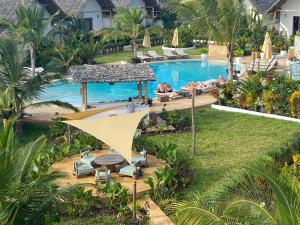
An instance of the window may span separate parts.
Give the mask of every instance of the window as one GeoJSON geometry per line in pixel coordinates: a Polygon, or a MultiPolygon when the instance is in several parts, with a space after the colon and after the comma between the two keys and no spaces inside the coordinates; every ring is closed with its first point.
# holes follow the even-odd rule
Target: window
{"type": "Polygon", "coordinates": [[[92,18],[84,18],[84,30],[85,32],[89,32],[89,31],[93,30],[93,22],[92,18]]]}

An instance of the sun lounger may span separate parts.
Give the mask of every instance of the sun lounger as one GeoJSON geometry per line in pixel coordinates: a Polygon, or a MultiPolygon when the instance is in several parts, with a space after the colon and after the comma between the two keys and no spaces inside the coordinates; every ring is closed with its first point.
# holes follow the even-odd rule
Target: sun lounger
{"type": "Polygon", "coordinates": [[[169,59],[175,59],[177,56],[174,54],[173,54],[171,50],[167,49],[163,49],[164,56],[165,56],[169,59]]]}
{"type": "Polygon", "coordinates": [[[160,55],[158,55],[156,51],[152,50],[154,51],[148,51],[148,55],[156,60],[163,60],[164,58],[164,56],[160,55]]]}
{"type": "Polygon", "coordinates": [[[137,163],[133,163],[124,167],[120,169],[119,176],[128,176],[136,178],[140,176],[141,176],[142,173],[141,168],[141,163],[139,162],[135,162],[137,163]]]}
{"type": "Polygon", "coordinates": [[[74,162],[74,170],[73,174],[78,178],[83,177],[81,176],[91,175],[95,174],[95,169],[90,165],[92,164],[86,164],[81,161],[82,160],[78,160],[74,162]]]}
{"type": "Polygon", "coordinates": [[[184,58],[189,58],[189,54],[186,54],[182,49],[178,49],[177,51],[176,49],[176,53],[179,57],[184,58]]]}
{"type": "Polygon", "coordinates": [[[252,67],[254,71],[257,71],[258,67],[259,64],[259,69],[260,71],[264,71],[267,70],[268,72],[273,70],[277,68],[278,62],[278,60],[276,59],[270,60],[266,60],[260,59],[262,60],[256,61],[255,61],[253,65],[253,62],[251,62],[249,68],[248,66],[248,70],[252,70],[252,67]]]}
{"type": "Polygon", "coordinates": [[[146,61],[150,61],[151,58],[147,56],[144,55],[142,51],[138,51],[137,53],[137,57],[141,62],[146,61]]]}

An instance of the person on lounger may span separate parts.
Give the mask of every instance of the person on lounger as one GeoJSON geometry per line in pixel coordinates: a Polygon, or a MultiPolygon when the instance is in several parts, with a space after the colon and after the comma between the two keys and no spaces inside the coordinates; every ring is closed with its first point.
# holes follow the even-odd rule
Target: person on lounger
{"type": "Polygon", "coordinates": [[[173,91],[171,85],[167,84],[168,83],[163,83],[164,89],[165,89],[165,93],[169,93],[173,91]]]}
{"type": "Polygon", "coordinates": [[[128,109],[129,114],[130,113],[134,113],[135,111],[135,104],[131,97],[129,97],[128,100],[128,107],[127,105],[128,109]]]}

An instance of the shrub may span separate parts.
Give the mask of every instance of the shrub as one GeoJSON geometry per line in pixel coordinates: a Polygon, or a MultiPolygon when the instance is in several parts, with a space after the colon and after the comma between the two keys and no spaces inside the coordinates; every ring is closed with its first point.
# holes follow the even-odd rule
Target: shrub
{"type": "Polygon", "coordinates": [[[290,100],[291,108],[291,113],[292,117],[300,118],[300,91],[295,91],[291,96],[289,100],[290,100]]]}
{"type": "Polygon", "coordinates": [[[192,124],[191,123],[191,117],[185,113],[183,112],[177,111],[173,111],[169,112],[164,109],[163,110],[159,115],[162,119],[166,121],[167,125],[171,125],[172,126],[178,131],[185,131],[190,129],[192,124]]]}
{"type": "Polygon", "coordinates": [[[275,95],[272,91],[265,91],[263,95],[263,101],[264,99],[265,106],[267,113],[272,113],[273,111],[274,105],[277,99],[276,93],[275,95]]]}

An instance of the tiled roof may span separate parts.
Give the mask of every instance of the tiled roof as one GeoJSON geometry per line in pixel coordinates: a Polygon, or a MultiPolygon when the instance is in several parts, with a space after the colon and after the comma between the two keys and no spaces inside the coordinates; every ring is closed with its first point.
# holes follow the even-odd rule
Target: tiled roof
{"type": "MultiPolygon", "coordinates": [[[[23,0],[25,3],[28,2],[30,3],[37,2],[44,6],[49,13],[53,14],[59,11],[61,17],[66,15],[71,14],[77,15],[88,0],[23,0]]],[[[22,0],[0,0],[0,16],[1,16],[12,21],[16,21],[16,14],[15,12],[18,5],[22,3],[22,0]]],[[[103,10],[111,10],[115,8],[122,7],[128,7],[132,0],[96,0],[101,6],[103,10]]],[[[156,0],[144,0],[146,7],[154,7],[155,11],[159,9],[159,6],[156,0]]]]}
{"type": "Polygon", "coordinates": [[[74,83],[86,82],[105,83],[126,82],[149,81],[155,81],[156,77],[153,71],[149,65],[140,63],[142,64],[128,64],[106,65],[79,65],[71,66],[69,70],[69,74],[72,78],[74,83]]]}
{"type": "Polygon", "coordinates": [[[269,12],[275,9],[286,1],[287,0],[251,0],[252,3],[256,8],[259,12],[260,13],[264,14],[269,12]]]}

